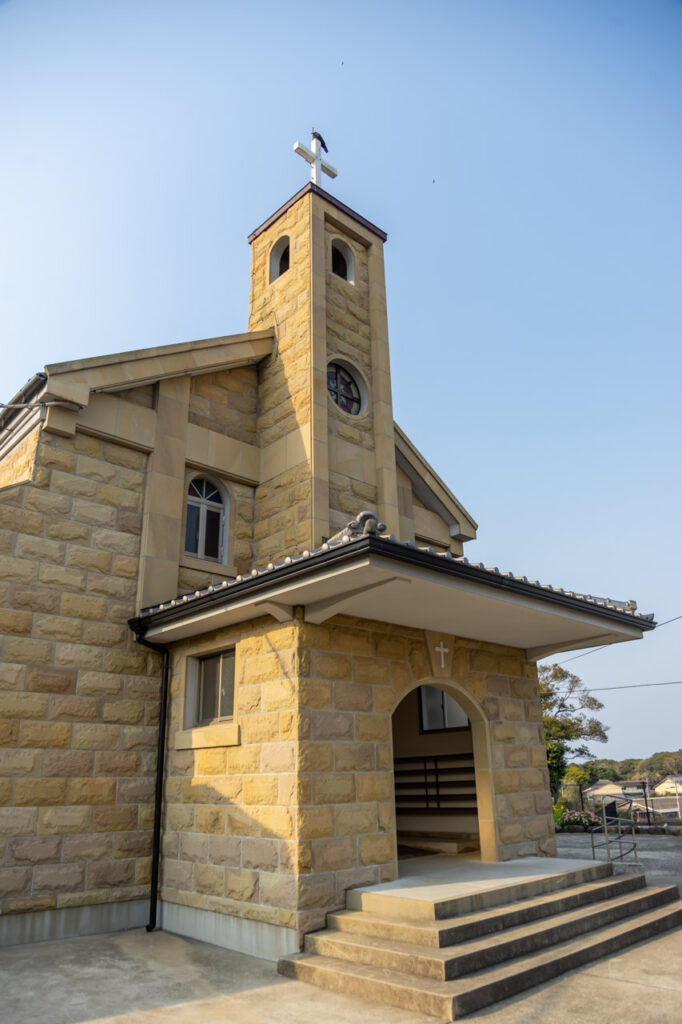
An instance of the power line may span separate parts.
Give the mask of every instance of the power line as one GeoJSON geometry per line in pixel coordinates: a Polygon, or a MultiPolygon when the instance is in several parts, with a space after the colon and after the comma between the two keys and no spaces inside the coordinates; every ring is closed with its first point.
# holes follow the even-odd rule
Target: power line
{"type": "MultiPolygon", "coordinates": [[[[597,652],[612,646],[610,643],[587,651],[558,663],[557,664],[562,665],[597,652]]],[[[657,624],[656,629],[657,630],[668,624],[682,619],[682,614],[657,624]]],[[[665,684],[647,684],[650,685],[667,685],[665,684]]]]}
{"type": "Polygon", "coordinates": [[[602,692],[608,690],[616,690],[638,688],[675,685],[682,685],[682,680],[680,681],[676,681],[640,684],[631,684],[607,687],[595,688],[593,689],[588,687],[588,691],[591,693],[596,692],[602,692]]]}
{"type": "MultiPolygon", "coordinates": [[[[608,687],[593,688],[587,687],[584,688],[587,693],[602,692],[612,690],[618,690],[664,686],[675,685],[682,685],[682,680],[678,681],[669,681],[653,683],[639,684],[627,684],[608,687]]],[[[560,698],[569,699],[579,699],[582,693],[573,694],[568,690],[562,692],[558,687],[556,693],[560,698]]]]}

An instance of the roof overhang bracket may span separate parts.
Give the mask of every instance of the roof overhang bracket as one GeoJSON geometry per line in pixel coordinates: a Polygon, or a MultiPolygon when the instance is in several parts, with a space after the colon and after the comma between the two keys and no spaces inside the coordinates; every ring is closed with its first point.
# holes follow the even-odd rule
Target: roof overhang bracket
{"type": "Polygon", "coordinates": [[[336,614],[343,612],[346,602],[354,597],[382,587],[390,583],[410,583],[410,580],[400,576],[392,576],[385,579],[356,588],[348,590],[331,598],[319,600],[306,605],[304,615],[305,621],[311,624],[319,625],[336,614]]]}
{"type": "Polygon", "coordinates": [[[548,656],[568,651],[613,644],[629,640],[639,639],[640,637],[630,637],[618,636],[611,633],[593,636],[589,638],[582,638],[578,641],[537,646],[526,650],[526,657],[529,662],[534,662],[548,656]]]}
{"type": "Polygon", "coordinates": [[[280,623],[292,620],[294,617],[294,610],[293,605],[287,604],[269,599],[262,599],[254,602],[254,606],[275,618],[280,623]]]}

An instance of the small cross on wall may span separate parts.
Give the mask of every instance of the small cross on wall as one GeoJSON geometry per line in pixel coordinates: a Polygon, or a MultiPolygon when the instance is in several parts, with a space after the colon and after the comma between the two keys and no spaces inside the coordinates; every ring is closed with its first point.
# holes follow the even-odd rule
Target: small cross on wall
{"type": "Polygon", "coordinates": [[[338,172],[332,165],[322,158],[321,152],[322,148],[327,153],[327,147],[321,135],[313,129],[312,136],[311,149],[306,148],[299,140],[294,145],[294,151],[305,159],[311,166],[311,182],[317,185],[321,185],[322,177],[322,171],[332,178],[336,178],[338,172]]]}
{"type": "Polygon", "coordinates": [[[442,638],[438,645],[434,647],[435,652],[440,655],[440,668],[445,670],[445,655],[449,653],[449,649],[444,644],[442,638]]]}

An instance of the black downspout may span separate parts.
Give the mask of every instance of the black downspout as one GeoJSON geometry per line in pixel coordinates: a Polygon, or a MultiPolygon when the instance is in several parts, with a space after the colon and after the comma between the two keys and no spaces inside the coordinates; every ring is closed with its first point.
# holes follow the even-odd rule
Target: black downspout
{"type": "Polygon", "coordinates": [[[161,690],[155,791],[150,902],[149,921],[145,928],[149,933],[156,928],[157,916],[158,890],[162,804],[166,737],[168,682],[170,657],[168,649],[152,643],[143,638],[140,633],[136,633],[136,641],[162,655],[162,681],[161,690]]]}

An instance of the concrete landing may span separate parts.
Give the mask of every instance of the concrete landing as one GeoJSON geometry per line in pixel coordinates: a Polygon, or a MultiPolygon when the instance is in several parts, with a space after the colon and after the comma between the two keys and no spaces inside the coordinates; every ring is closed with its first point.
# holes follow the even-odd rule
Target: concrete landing
{"type": "Polygon", "coordinates": [[[399,879],[367,887],[356,891],[389,893],[394,897],[438,900],[460,896],[508,885],[514,885],[519,881],[564,874],[568,872],[592,867],[596,864],[592,859],[528,857],[502,862],[483,862],[476,853],[451,856],[440,854],[412,858],[399,862],[399,879]]]}
{"type": "Polygon", "coordinates": [[[576,876],[574,884],[602,877],[611,872],[610,866],[588,859],[530,857],[503,862],[482,862],[478,853],[453,856],[443,854],[412,858],[399,862],[400,877],[393,881],[351,890],[347,894],[347,906],[351,909],[380,911],[388,915],[426,918],[461,913],[552,891],[568,883],[567,875],[576,876]]]}

